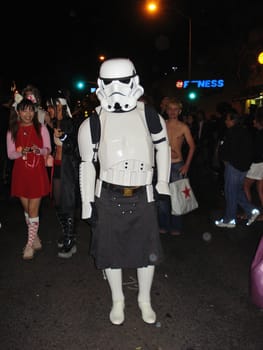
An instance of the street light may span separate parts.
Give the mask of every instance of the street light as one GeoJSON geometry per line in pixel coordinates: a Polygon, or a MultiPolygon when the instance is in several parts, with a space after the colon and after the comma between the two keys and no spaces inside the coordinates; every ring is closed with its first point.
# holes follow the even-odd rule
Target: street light
{"type": "MultiPolygon", "coordinates": [[[[175,7],[173,10],[180,15],[185,19],[188,21],[188,78],[189,82],[191,80],[192,70],[192,21],[191,17],[183,13],[182,11],[175,7]]],[[[150,1],[148,0],[146,4],[146,8],[147,12],[152,13],[150,14],[156,13],[159,7],[159,2],[152,0],[154,1],[150,1]]]]}
{"type": "Polygon", "coordinates": [[[99,61],[103,62],[106,58],[104,55],[100,55],[99,57],[99,61]]]}
{"type": "Polygon", "coordinates": [[[263,64],[263,51],[259,53],[258,58],[258,62],[261,64],[263,64]]]}
{"type": "Polygon", "coordinates": [[[158,9],[158,5],[157,5],[156,1],[148,1],[146,5],[146,7],[147,11],[151,13],[155,13],[158,9]]]}

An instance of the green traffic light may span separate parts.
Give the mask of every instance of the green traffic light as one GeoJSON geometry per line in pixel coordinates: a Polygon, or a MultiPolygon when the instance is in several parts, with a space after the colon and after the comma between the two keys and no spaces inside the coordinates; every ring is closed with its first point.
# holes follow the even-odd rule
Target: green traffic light
{"type": "Polygon", "coordinates": [[[194,100],[198,97],[197,96],[196,92],[192,91],[188,93],[188,97],[190,100],[194,100]]]}
{"type": "Polygon", "coordinates": [[[83,90],[85,87],[85,83],[82,81],[78,81],[76,84],[76,88],[79,90],[83,90]]]}

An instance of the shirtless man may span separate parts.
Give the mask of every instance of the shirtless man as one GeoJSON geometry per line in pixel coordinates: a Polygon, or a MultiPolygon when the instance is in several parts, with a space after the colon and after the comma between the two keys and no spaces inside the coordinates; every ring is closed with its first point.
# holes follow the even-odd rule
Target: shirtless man
{"type": "MultiPolygon", "coordinates": [[[[170,183],[177,180],[187,175],[195,150],[195,143],[189,128],[186,123],[179,121],[179,116],[182,111],[182,103],[174,97],[168,100],[166,112],[168,116],[168,120],[166,122],[168,137],[171,149],[171,164],[170,183]],[[183,159],[182,148],[185,141],[188,146],[188,152],[185,160],[183,159]]],[[[181,216],[175,216],[171,214],[170,199],[159,199],[159,219],[160,233],[169,233],[174,236],[182,234],[182,220],[181,216]]]]}
{"type": "Polygon", "coordinates": [[[182,166],[178,169],[181,175],[187,175],[194,153],[195,149],[195,144],[190,130],[188,126],[183,122],[178,119],[182,111],[182,102],[174,98],[169,100],[166,111],[168,116],[168,120],[166,122],[167,131],[171,149],[171,164],[182,162],[182,166]],[[189,150],[185,162],[182,155],[182,148],[184,141],[188,144],[189,150]]]}

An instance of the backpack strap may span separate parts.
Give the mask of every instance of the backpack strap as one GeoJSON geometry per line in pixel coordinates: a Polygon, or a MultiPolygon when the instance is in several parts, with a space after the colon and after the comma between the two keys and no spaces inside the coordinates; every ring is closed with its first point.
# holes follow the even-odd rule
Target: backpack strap
{"type": "MultiPolygon", "coordinates": [[[[145,116],[147,125],[150,133],[153,134],[157,134],[162,131],[163,128],[161,124],[159,115],[155,108],[147,104],[145,104],[145,116]]],[[[97,149],[100,141],[101,131],[100,114],[102,109],[100,109],[99,113],[95,112],[91,114],[90,119],[91,136],[92,140],[92,144],[95,144],[97,149]]]]}
{"type": "Polygon", "coordinates": [[[145,104],[145,116],[147,125],[150,133],[153,134],[157,134],[162,131],[163,128],[161,124],[159,115],[155,108],[148,104],[145,104]]]}
{"type": "Polygon", "coordinates": [[[91,134],[92,144],[98,144],[100,140],[101,128],[99,115],[95,112],[91,114],[90,119],[90,124],[91,134]]]}
{"type": "Polygon", "coordinates": [[[94,152],[93,159],[93,163],[96,164],[97,164],[97,155],[99,146],[101,131],[100,117],[101,109],[100,110],[98,115],[97,112],[92,113],[90,117],[90,125],[92,144],[94,144],[95,145],[93,150],[94,152]]]}

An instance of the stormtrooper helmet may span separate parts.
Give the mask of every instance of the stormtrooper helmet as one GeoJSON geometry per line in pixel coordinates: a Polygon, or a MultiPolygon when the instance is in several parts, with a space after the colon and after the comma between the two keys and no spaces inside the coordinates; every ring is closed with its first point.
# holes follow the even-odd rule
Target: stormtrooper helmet
{"type": "Polygon", "coordinates": [[[115,59],[110,59],[103,62],[100,68],[99,77],[97,81],[98,85],[96,92],[96,94],[101,103],[102,108],[110,112],[129,111],[136,107],[137,100],[143,95],[144,91],[143,87],[139,85],[139,78],[133,64],[129,59],[123,58],[113,58],[115,59]]]}

